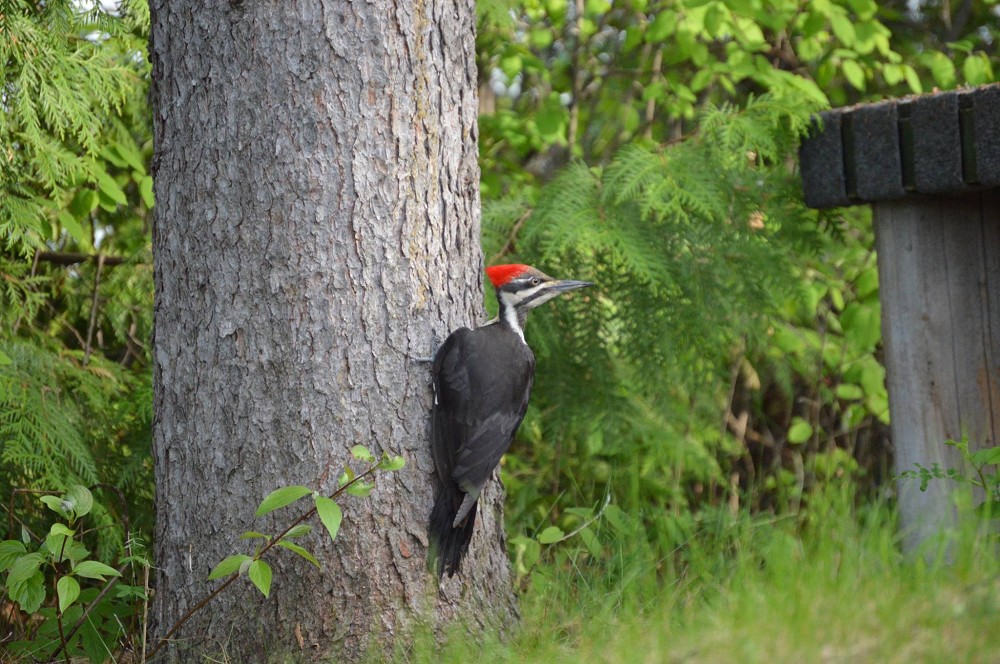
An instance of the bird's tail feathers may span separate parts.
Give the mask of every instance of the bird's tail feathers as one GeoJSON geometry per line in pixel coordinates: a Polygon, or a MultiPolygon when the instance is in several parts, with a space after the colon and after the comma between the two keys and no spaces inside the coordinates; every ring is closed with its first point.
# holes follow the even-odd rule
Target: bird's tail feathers
{"type": "Polygon", "coordinates": [[[430,519],[429,536],[428,569],[440,577],[447,571],[450,577],[458,571],[461,560],[467,553],[472,536],[476,518],[477,506],[473,504],[466,518],[457,526],[452,526],[459,509],[457,505],[461,503],[461,494],[455,495],[455,490],[443,486],[438,492],[430,519]]]}

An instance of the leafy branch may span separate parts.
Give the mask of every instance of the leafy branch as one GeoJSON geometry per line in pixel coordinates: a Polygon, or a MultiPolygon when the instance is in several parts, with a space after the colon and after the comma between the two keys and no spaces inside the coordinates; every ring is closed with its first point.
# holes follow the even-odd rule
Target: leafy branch
{"type": "Polygon", "coordinates": [[[215,566],[209,575],[208,581],[226,577],[225,581],[180,617],[145,657],[150,660],[161,650],[187,621],[245,574],[265,597],[269,596],[272,579],[272,568],[262,559],[275,545],[290,550],[320,569],[320,562],[306,549],[288,540],[308,534],[313,528],[303,522],[317,514],[332,540],[336,539],[342,519],[342,510],[334,500],[345,493],[365,498],[375,486],[370,480],[378,470],[393,472],[404,468],[405,460],[401,457],[384,454],[378,459],[365,446],[355,445],[350,452],[357,459],[371,465],[359,475],[348,466],[338,481],[339,487],[328,497],[306,486],[296,485],[278,488],[267,495],[256,509],[255,516],[259,517],[291,504],[308,495],[313,495],[314,506],[291,522],[283,531],[272,537],[256,531],[245,531],[239,538],[265,541],[252,555],[236,554],[228,556],[215,566]]]}
{"type": "Polygon", "coordinates": [[[120,571],[98,561],[90,559],[90,553],[78,539],[84,532],[79,526],[81,519],[92,512],[94,500],[89,488],[74,484],[62,495],[42,495],[39,500],[63,519],[51,525],[48,533],[35,551],[28,551],[25,542],[14,540],[0,541],[0,572],[7,573],[4,584],[8,597],[29,614],[39,613],[43,619],[38,623],[39,633],[58,633],[58,640],[46,643],[42,648],[52,648],[61,651],[66,662],[72,658],[70,648],[78,631],[91,613],[121,576],[132,560],[126,562],[120,571]],[[104,587],[86,608],[82,608],[81,579],[103,582],[104,587]],[[44,568],[51,570],[56,603],[55,609],[41,609],[46,597],[44,568]],[[66,629],[67,620],[73,623],[72,628],[66,629]]]}
{"type": "Polygon", "coordinates": [[[970,452],[968,436],[964,435],[959,441],[947,440],[945,444],[957,449],[974,474],[968,474],[953,468],[944,469],[937,463],[928,468],[920,464],[915,464],[917,470],[907,470],[900,473],[900,478],[920,480],[919,489],[925,492],[931,479],[947,479],[977,487],[985,492],[985,501],[976,508],[978,513],[989,518],[996,513],[994,507],[1000,499],[1000,472],[988,472],[987,466],[1000,466],[1000,446],[992,446],[974,452],[970,452]]]}

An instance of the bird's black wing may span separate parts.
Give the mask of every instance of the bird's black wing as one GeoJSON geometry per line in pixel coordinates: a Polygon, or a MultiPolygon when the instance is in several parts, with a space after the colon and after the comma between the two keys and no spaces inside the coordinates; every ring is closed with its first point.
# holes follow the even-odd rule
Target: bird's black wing
{"type": "Polygon", "coordinates": [[[436,359],[434,369],[435,393],[435,460],[441,481],[454,481],[463,492],[478,494],[512,441],[527,409],[534,374],[534,358],[530,350],[519,338],[495,324],[474,330],[460,329],[451,335],[436,359]]]}

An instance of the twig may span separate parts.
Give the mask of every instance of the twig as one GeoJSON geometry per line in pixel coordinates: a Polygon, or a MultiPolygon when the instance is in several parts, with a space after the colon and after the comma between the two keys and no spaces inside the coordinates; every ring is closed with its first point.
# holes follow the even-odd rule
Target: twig
{"type": "Polygon", "coordinates": [[[6,509],[8,510],[9,519],[8,526],[10,530],[13,530],[13,521],[17,521],[28,534],[30,538],[37,541],[44,539],[36,535],[27,527],[21,519],[15,516],[14,505],[15,498],[19,494],[34,494],[57,495],[61,492],[48,490],[37,490],[18,488],[12,489],[9,505],[6,509]]]}
{"type": "Polygon", "coordinates": [[[534,209],[528,208],[515,223],[512,228],[505,243],[497,253],[489,259],[489,263],[494,264],[512,250],[518,234],[520,230],[532,213],[534,209]]]}
{"type": "Polygon", "coordinates": [[[596,514],[595,514],[576,529],[564,535],[559,539],[551,543],[553,544],[565,541],[573,537],[596,521],[601,518],[611,500],[611,495],[609,491],[605,497],[603,504],[596,514]]]}
{"type": "MultiPolygon", "coordinates": [[[[239,572],[234,572],[229,578],[207,596],[190,609],[179,619],[171,627],[148,654],[144,653],[143,659],[152,659],[169,641],[172,636],[196,613],[227,588],[240,576],[239,572]]],[[[294,528],[315,514],[317,510],[315,506],[294,521],[278,535],[271,540],[254,556],[254,560],[260,560],[266,552],[278,543],[294,528]]],[[[340,496],[344,491],[355,483],[374,474],[380,466],[376,463],[362,474],[357,476],[337,489],[330,497],[331,499],[340,496]]]]}
{"type": "MultiPolygon", "coordinates": [[[[653,122],[655,118],[655,110],[656,102],[655,95],[651,95],[647,102],[645,113],[645,138],[652,139],[653,122]]],[[[655,84],[661,76],[662,71],[663,49],[658,47],[653,57],[651,84],[655,84]]]]}
{"type": "Polygon", "coordinates": [[[145,664],[146,660],[147,631],[148,619],[149,593],[149,567],[145,565],[143,576],[143,587],[144,591],[143,610],[141,637],[141,664],[145,664]]]}
{"type": "MultiPolygon", "coordinates": [[[[58,629],[61,641],[61,648],[65,658],[66,663],[70,664],[71,659],[68,650],[68,641],[64,634],[63,617],[63,611],[60,605],[58,589],[58,583],[61,577],[58,571],[58,567],[56,567],[56,577],[54,582],[56,594],[57,608],[56,616],[58,629]]],[[[65,551],[66,543],[71,539],[67,536],[63,536],[62,545],[60,549],[58,560],[62,562],[65,551]]]]}
{"type": "Polygon", "coordinates": [[[101,254],[68,253],[50,252],[37,252],[35,258],[36,265],[40,261],[61,265],[72,265],[82,263],[89,261],[102,262],[106,265],[111,266],[121,265],[130,262],[130,258],[118,256],[109,256],[101,254]]]}
{"type": "Polygon", "coordinates": [[[106,483],[100,482],[89,487],[90,491],[101,488],[114,492],[117,496],[121,512],[120,514],[122,523],[124,527],[124,531],[131,539],[132,532],[127,499],[123,491],[120,487],[106,483]]]}
{"type": "Polygon", "coordinates": [[[92,301],[83,362],[84,368],[88,363],[92,348],[92,343],[96,320],[98,307],[100,278],[104,263],[105,258],[103,254],[98,254],[97,267],[95,274],[92,295],[92,301]]]}
{"type": "Polygon", "coordinates": [[[571,154],[577,140],[579,117],[580,96],[582,92],[584,71],[583,62],[584,57],[583,30],[582,32],[585,8],[584,0],[575,0],[575,19],[570,31],[575,37],[573,60],[573,71],[572,94],[569,107],[569,117],[567,129],[567,142],[571,154]]]}

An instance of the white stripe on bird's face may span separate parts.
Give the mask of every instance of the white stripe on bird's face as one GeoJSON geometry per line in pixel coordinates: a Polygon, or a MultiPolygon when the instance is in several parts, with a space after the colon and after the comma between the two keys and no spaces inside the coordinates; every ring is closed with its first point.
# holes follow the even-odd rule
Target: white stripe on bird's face
{"type": "Polygon", "coordinates": [[[539,304],[546,302],[559,294],[558,291],[543,292],[550,288],[550,283],[544,281],[527,288],[521,288],[516,291],[502,290],[501,294],[508,297],[504,299],[505,303],[515,307],[520,307],[526,304],[529,308],[533,308],[539,304]]]}

